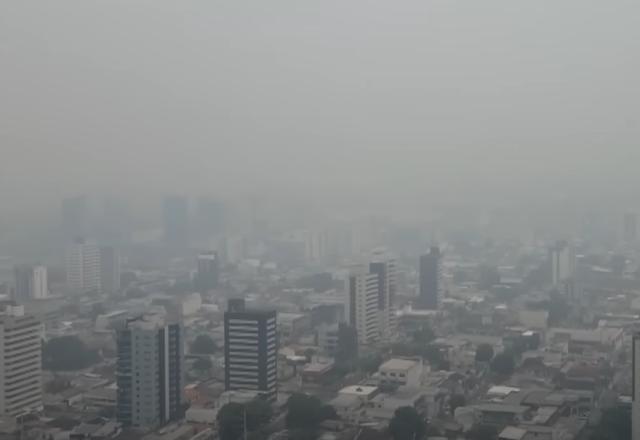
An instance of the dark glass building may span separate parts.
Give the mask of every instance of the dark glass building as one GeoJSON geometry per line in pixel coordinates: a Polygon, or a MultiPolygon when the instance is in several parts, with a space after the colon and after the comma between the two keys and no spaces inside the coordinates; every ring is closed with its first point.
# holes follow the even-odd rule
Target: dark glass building
{"type": "Polygon", "coordinates": [[[276,322],[276,311],[248,310],[243,299],[229,300],[228,309],[224,314],[225,355],[225,390],[241,390],[254,391],[263,395],[268,399],[274,401],[277,396],[277,358],[278,346],[276,322]]]}
{"type": "Polygon", "coordinates": [[[418,308],[433,310],[437,310],[440,304],[442,297],[443,288],[442,273],[442,257],[439,247],[433,246],[428,254],[420,256],[419,279],[419,289],[418,308]]]}

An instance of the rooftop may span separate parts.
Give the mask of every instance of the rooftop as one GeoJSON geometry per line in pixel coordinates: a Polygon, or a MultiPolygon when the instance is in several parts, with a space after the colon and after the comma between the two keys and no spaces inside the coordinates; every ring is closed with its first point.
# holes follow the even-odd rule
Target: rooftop
{"type": "Polygon", "coordinates": [[[523,429],[515,427],[508,426],[500,433],[499,438],[502,440],[522,440],[527,435],[527,431],[523,429]]]}
{"type": "Polygon", "coordinates": [[[412,368],[417,365],[417,361],[413,360],[403,359],[399,359],[395,358],[387,361],[382,364],[379,368],[379,370],[407,370],[412,368]]]}
{"type": "Polygon", "coordinates": [[[507,413],[522,414],[529,410],[529,408],[525,406],[515,405],[511,405],[496,403],[484,403],[476,405],[475,404],[475,408],[481,411],[486,412],[500,412],[507,413]]]}
{"type": "Polygon", "coordinates": [[[356,385],[351,385],[353,386],[348,386],[340,390],[338,394],[345,395],[368,396],[376,392],[378,387],[374,386],[356,385]]]}

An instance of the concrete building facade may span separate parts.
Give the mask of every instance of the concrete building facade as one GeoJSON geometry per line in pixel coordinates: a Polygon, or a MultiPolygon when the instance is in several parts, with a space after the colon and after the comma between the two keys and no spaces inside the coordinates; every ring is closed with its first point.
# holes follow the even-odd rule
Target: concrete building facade
{"type": "Polygon", "coordinates": [[[83,293],[93,291],[99,291],[101,287],[100,249],[95,243],[82,239],[76,239],[67,249],[66,263],[67,281],[68,288],[75,293],[83,293]]]}
{"type": "Polygon", "coordinates": [[[23,306],[7,306],[0,316],[0,415],[17,416],[42,409],[42,389],[41,324],[35,317],[25,314],[23,306]]]}
{"type": "Polygon", "coordinates": [[[125,426],[151,428],[157,427],[177,418],[182,403],[184,351],[182,324],[177,321],[168,321],[164,315],[145,315],[125,322],[117,332],[117,362],[116,375],[118,388],[117,395],[117,419],[125,426]]]}

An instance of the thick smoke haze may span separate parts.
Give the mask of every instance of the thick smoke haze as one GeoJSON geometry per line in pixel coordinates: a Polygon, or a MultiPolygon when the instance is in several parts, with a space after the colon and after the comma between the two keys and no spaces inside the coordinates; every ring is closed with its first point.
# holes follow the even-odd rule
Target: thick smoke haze
{"type": "Polygon", "coordinates": [[[399,2],[358,0],[305,2],[290,0],[267,2],[209,1],[36,1],[4,0],[0,5],[0,200],[7,211],[76,192],[159,194],[166,192],[259,193],[355,195],[374,190],[378,194],[427,196],[437,200],[476,198],[480,190],[495,195],[495,199],[546,194],[624,194],[638,184],[638,103],[640,3],[629,0],[506,1],[410,0],[399,2]]]}

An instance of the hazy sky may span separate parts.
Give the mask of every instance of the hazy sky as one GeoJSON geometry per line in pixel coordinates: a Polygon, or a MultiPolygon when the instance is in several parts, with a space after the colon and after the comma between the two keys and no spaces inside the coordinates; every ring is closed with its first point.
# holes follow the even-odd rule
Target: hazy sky
{"type": "Polygon", "coordinates": [[[200,1],[178,0],[67,0],[45,1],[1,0],[0,11],[0,201],[8,207],[40,198],[87,191],[249,192],[270,189],[339,191],[390,188],[391,192],[462,194],[505,188],[516,191],[538,188],[563,192],[622,184],[634,190],[640,183],[640,151],[638,122],[640,95],[640,2],[629,0],[348,0],[200,1]]]}

